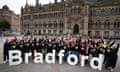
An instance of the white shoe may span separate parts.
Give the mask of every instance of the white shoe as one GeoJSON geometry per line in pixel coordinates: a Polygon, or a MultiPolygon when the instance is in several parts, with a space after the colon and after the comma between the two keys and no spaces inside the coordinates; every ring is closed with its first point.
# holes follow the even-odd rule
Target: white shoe
{"type": "Polygon", "coordinates": [[[110,71],[113,72],[115,70],[111,68],[110,71]]]}
{"type": "Polygon", "coordinates": [[[7,63],[5,62],[7,61],[3,61],[3,64],[7,63]]]}

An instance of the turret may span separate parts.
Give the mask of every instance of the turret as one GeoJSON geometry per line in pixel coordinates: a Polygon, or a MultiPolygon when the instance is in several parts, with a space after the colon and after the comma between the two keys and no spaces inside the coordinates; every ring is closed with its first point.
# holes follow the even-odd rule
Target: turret
{"type": "Polygon", "coordinates": [[[36,0],[36,6],[39,6],[39,0],[36,0]]]}
{"type": "Polygon", "coordinates": [[[28,2],[27,0],[26,1],[25,9],[26,8],[28,8],[29,7],[28,2]]]}
{"type": "Polygon", "coordinates": [[[57,1],[59,0],[55,0],[55,3],[59,2],[57,1]]]}

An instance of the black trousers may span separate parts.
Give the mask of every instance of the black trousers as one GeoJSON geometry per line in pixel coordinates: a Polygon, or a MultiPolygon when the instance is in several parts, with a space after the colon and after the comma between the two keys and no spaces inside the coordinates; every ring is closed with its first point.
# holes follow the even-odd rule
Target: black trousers
{"type": "Polygon", "coordinates": [[[116,67],[116,65],[118,57],[117,55],[111,55],[111,56],[106,58],[105,63],[105,68],[111,67],[114,68],[116,67]]]}
{"type": "Polygon", "coordinates": [[[8,54],[4,54],[3,58],[4,56],[3,61],[9,60],[9,55],[8,54]]]}
{"type": "Polygon", "coordinates": [[[110,67],[115,68],[117,62],[118,56],[117,55],[113,55],[112,57],[111,55],[110,62],[110,67]]]}

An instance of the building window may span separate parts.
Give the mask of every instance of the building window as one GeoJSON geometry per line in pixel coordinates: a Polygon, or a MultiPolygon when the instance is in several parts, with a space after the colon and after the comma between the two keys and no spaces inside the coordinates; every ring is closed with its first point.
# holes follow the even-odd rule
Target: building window
{"type": "Polygon", "coordinates": [[[48,30],[48,34],[51,34],[51,30],[48,30]]]}
{"type": "Polygon", "coordinates": [[[52,23],[49,23],[48,26],[50,29],[52,27],[52,23]]]}
{"type": "Polygon", "coordinates": [[[38,19],[39,17],[39,15],[33,15],[34,20],[35,19],[38,19]]]}
{"type": "Polygon", "coordinates": [[[43,33],[46,33],[46,30],[43,30],[43,33]]]}
{"type": "Polygon", "coordinates": [[[119,37],[119,31],[115,31],[114,34],[115,37],[119,37]]]}
{"type": "Polygon", "coordinates": [[[61,30],[58,32],[61,34],[64,32],[61,30]]]}
{"type": "Polygon", "coordinates": [[[101,24],[99,20],[97,20],[96,25],[96,27],[97,29],[101,27],[101,24]]]}
{"type": "Polygon", "coordinates": [[[110,23],[107,19],[104,24],[104,28],[109,28],[110,27],[110,23]]]}
{"type": "Polygon", "coordinates": [[[58,30],[54,30],[54,33],[58,32],[56,31],[58,30]]]}
{"type": "Polygon", "coordinates": [[[116,15],[119,15],[119,8],[116,8],[116,13],[115,11],[116,15]]]}
{"type": "Polygon", "coordinates": [[[35,24],[35,28],[37,28],[37,26],[39,25],[35,24]]]}
{"type": "Polygon", "coordinates": [[[116,21],[114,24],[114,28],[115,28],[119,29],[120,27],[120,22],[116,21]]]}
{"type": "Polygon", "coordinates": [[[92,31],[88,31],[88,34],[91,38],[92,34],[92,31]]]}
{"type": "Polygon", "coordinates": [[[109,31],[104,31],[104,37],[109,37],[109,31]]]}
{"type": "Polygon", "coordinates": [[[58,12],[58,17],[60,17],[60,18],[64,17],[64,12],[60,12],[59,14],[58,12]]]}
{"type": "Polygon", "coordinates": [[[44,23],[43,25],[46,29],[47,26],[48,25],[44,23]]]}
{"type": "Polygon", "coordinates": [[[114,23],[114,28],[117,28],[117,22],[114,23]]]}
{"type": "Polygon", "coordinates": [[[63,28],[64,26],[63,22],[62,24],[61,22],[59,25],[60,28],[63,28]]]}
{"type": "Polygon", "coordinates": [[[41,35],[41,30],[39,30],[39,35],[41,35]]]}
{"type": "Polygon", "coordinates": [[[111,14],[111,10],[108,8],[104,10],[104,15],[110,15],[111,14]]]}
{"type": "Polygon", "coordinates": [[[95,33],[95,37],[100,37],[100,31],[96,31],[95,33]]]}
{"type": "Polygon", "coordinates": [[[118,13],[120,16],[120,7],[119,9],[119,13],[118,13]]]}
{"type": "Polygon", "coordinates": [[[96,16],[100,16],[101,14],[101,10],[100,9],[96,9],[96,16]]]}
{"type": "Polygon", "coordinates": [[[36,30],[33,31],[36,33],[36,30]]]}
{"type": "Polygon", "coordinates": [[[80,14],[81,12],[81,8],[72,8],[71,10],[73,11],[71,11],[73,15],[80,14]]]}
{"type": "Polygon", "coordinates": [[[118,30],[120,27],[120,22],[118,22],[117,24],[118,30]]]}
{"type": "Polygon", "coordinates": [[[29,15],[25,15],[27,16],[23,16],[23,19],[31,19],[31,16],[29,15]]]}
{"type": "Polygon", "coordinates": [[[93,25],[91,20],[89,20],[88,26],[91,30],[93,27],[93,25]]]}
{"type": "Polygon", "coordinates": [[[56,28],[57,27],[57,23],[54,23],[54,27],[56,28]]]}

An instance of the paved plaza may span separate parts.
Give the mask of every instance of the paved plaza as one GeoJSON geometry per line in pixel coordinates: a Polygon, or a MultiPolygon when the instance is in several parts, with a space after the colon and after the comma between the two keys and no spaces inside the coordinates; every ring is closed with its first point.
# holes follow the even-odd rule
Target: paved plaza
{"type": "MultiPolygon", "coordinates": [[[[2,51],[3,43],[5,39],[3,39],[1,40],[0,38],[0,48],[1,46],[0,51],[0,72],[111,72],[109,70],[105,70],[104,67],[102,71],[98,71],[98,70],[91,69],[89,65],[84,66],[86,67],[81,67],[80,64],[76,65],[77,66],[72,66],[64,62],[62,62],[64,63],[60,65],[59,63],[58,65],[58,61],[56,64],[49,64],[45,63],[41,64],[34,64],[32,61],[28,64],[22,64],[15,66],[10,66],[7,64],[2,64],[2,61],[3,57],[2,59],[3,53],[2,55],[3,49],[2,51]]],[[[118,60],[117,65],[114,72],[120,72],[120,50],[119,52],[119,56],[118,60]]]]}

